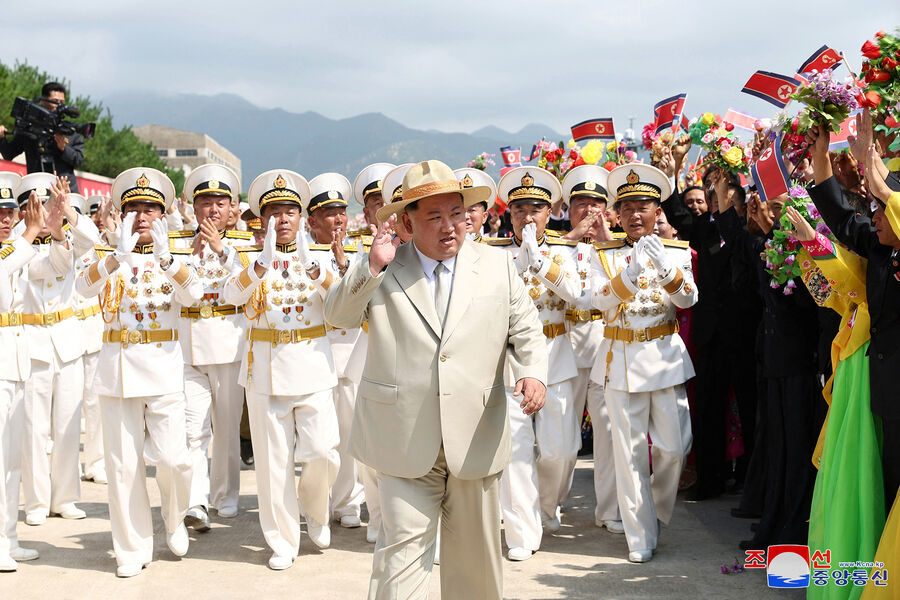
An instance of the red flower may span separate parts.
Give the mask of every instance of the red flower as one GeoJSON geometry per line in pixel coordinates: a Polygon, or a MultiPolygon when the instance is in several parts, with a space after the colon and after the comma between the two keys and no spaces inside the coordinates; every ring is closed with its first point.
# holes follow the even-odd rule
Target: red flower
{"type": "Polygon", "coordinates": [[[882,38],[886,35],[886,31],[882,30],[881,30],[877,32],[874,37],[877,39],[881,39],[882,38]]]}
{"type": "Polygon", "coordinates": [[[874,79],[875,75],[873,74],[878,70],[876,69],[871,69],[865,73],[864,80],[867,83],[871,83],[874,79]]]}
{"type": "Polygon", "coordinates": [[[878,82],[885,82],[890,80],[891,76],[889,72],[879,69],[874,69],[870,72],[874,80],[878,82]]]}
{"type": "Polygon", "coordinates": [[[573,148],[572,148],[569,153],[569,158],[574,160],[578,158],[579,155],[578,155],[577,151],[573,148]]]}
{"type": "Polygon", "coordinates": [[[882,61],[882,67],[887,70],[890,71],[896,68],[900,63],[900,62],[889,57],[884,57],[882,61]]]}
{"type": "Polygon", "coordinates": [[[616,163],[612,161],[608,161],[608,162],[603,165],[603,166],[606,170],[611,171],[617,166],[616,163]]]}
{"type": "Polygon", "coordinates": [[[894,129],[900,127],[900,125],[893,115],[888,115],[885,119],[885,125],[890,128],[894,129]]]}
{"type": "Polygon", "coordinates": [[[867,72],[871,67],[871,65],[868,61],[864,61],[862,65],[861,72],[863,74],[867,72]]]}
{"type": "Polygon", "coordinates": [[[873,91],[869,91],[865,93],[865,95],[862,104],[863,107],[874,108],[880,105],[882,99],[881,95],[877,92],[873,91]]]}
{"type": "Polygon", "coordinates": [[[577,156],[574,160],[574,161],[571,168],[577,167],[578,166],[585,165],[586,163],[581,156],[577,156]]]}
{"type": "Polygon", "coordinates": [[[725,127],[726,131],[733,131],[734,127],[735,126],[731,123],[727,122],[724,123],[724,129],[725,127]]]}
{"type": "Polygon", "coordinates": [[[872,59],[878,59],[881,55],[881,51],[878,45],[872,42],[867,40],[863,45],[861,49],[863,55],[867,58],[872,59]]]}

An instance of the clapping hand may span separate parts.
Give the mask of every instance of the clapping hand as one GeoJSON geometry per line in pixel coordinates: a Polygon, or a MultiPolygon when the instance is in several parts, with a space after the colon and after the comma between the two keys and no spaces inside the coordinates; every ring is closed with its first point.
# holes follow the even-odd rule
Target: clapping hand
{"type": "Polygon", "coordinates": [[[641,259],[644,253],[644,247],[646,243],[646,236],[644,236],[635,243],[631,255],[631,259],[625,270],[626,274],[632,282],[635,282],[643,270],[643,266],[641,263],[641,259]]]}
{"type": "Polygon", "coordinates": [[[153,249],[154,257],[160,265],[168,265],[172,257],[169,248],[169,242],[167,225],[165,219],[162,217],[154,220],[151,224],[151,236],[153,243],[153,249]]]}
{"type": "Polygon", "coordinates": [[[141,234],[133,231],[134,222],[136,218],[136,212],[127,213],[122,222],[118,245],[113,255],[117,261],[121,263],[134,249],[141,234]]]}
{"type": "Polygon", "coordinates": [[[653,234],[640,239],[646,241],[643,249],[655,266],[657,271],[662,278],[666,277],[669,273],[671,269],[671,261],[666,252],[663,244],[661,240],[657,235],[653,234]]]}

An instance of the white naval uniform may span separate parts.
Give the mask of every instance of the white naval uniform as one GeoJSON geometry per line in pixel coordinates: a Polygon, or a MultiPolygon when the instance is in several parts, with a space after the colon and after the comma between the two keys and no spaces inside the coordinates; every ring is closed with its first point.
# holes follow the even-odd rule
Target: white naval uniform
{"type": "Polygon", "coordinates": [[[177,340],[177,323],[180,309],[202,297],[202,287],[193,269],[185,265],[179,250],[172,250],[174,262],[166,271],[162,270],[152,252],[152,244],[138,244],[112,274],[105,272],[106,255],[112,248],[97,249],[99,259],[79,275],[76,288],[84,296],[103,295],[104,339],[93,384],[100,399],[105,461],[109,477],[108,487],[110,520],[114,552],[119,566],[151,563],[153,548],[153,530],[145,464],[155,465],[157,482],[161,497],[161,512],[168,534],[172,534],[182,523],[188,506],[191,478],[191,470],[186,443],[184,385],[182,377],[183,359],[181,347],[177,340]]]}
{"type": "Polygon", "coordinates": [[[30,373],[31,366],[26,335],[20,321],[23,297],[19,279],[19,275],[24,265],[36,255],[32,245],[20,238],[12,242],[4,241],[0,253],[0,327],[0,479],[0,557],[8,556],[9,552],[19,546],[16,529],[18,515],[20,483],[22,472],[22,449],[25,420],[24,411],[24,384],[30,373]]]}
{"type": "MultiPolygon", "coordinates": [[[[218,510],[236,510],[238,506],[240,477],[240,424],[244,398],[243,389],[238,382],[241,343],[245,330],[245,320],[242,314],[243,308],[226,304],[222,298],[225,283],[237,259],[235,248],[253,244],[253,234],[248,232],[226,231],[221,233],[223,243],[230,249],[221,259],[207,246],[201,253],[184,256],[184,260],[192,264],[203,287],[203,298],[192,306],[182,309],[179,321],[179,337],[185,362],[184,370],[188,443],[193,471],[190,506],[214,507],[218,510]],[[211,444],[211,460],[206,459],[211,444]]],[[[196,231],[189,230],[181,232],[170,232],[170,246],[192,251],[196,231]]]]}
{"type": "MultiPolygon", "coordinates": [[[[572,382],[577,373],[574,352],[565,331],[565,312],[567,304],[579,297],[580,283],[576,273],[572,243],[546,236],[538,244],[543,259],[540,271],[534,274],[529,268],[522,275],[527,291],[534,302],[544,329],[549,356],[549,373],[544,407],[534,415],[525,415],[519,405],[522,399],[513,397],[514,381],[507,366],[507,394],[511,432],[511,461],[501,476],[500,495],[506,541],[509,548],[523,547],[534,552],[539,548],[542,535],[542,520],[556,518],[558,506],[568,494],[569,477],[576,461],[580,442],[579,422],[574,412],[572,382]]],[[[491,245],[504,247],[516,257],[521,250],[513,239],[487,241],[491,245]]]]}
{"type": "MultiPolygon", "coordinates": [[[[333,399],[339,426],[340,442],[338,449],[340,457],[340,466],[331,491],[331,515],[336,521],[346,516],[359,517],[364,496],[364,489],[360,480],[356,461],[348,452],[350,430],[353,418],[357,388],[359,380],[351,378],[347,370],[362,332],[361,328],[341,329],[326,325],[328,338],[330,345],[338,382],[333,391],[333,399]]],[[[328,269],[336,279],[341,277],[330,244],[310,244],[311,255],[322,267],[328,269]]],[[[357,261],[358,246],[354,244],[345,244],[344,249],[348,267],[357,261]]]]}
{"type": "MultiPolygon", "coordinates": [[[[580,423],[586,404],[591,421],[593,436],[594,489],[596,502],[595,521],[598,525],[605,520],[620,520],[615,482],[615,475],[610,424],[602,386],[590,380],[591,371],[603,340],[603,329],[602,312],[592,307],[591,271],[596,251],[592,240],[586,239],[577,245],[575,261],[581,289],[579,296],[566,312],[568,333],[575,355],[577,374],[573,381],[573,389],[575,413],[580,423]]],[[[568,486],[570,490],[575,469],[570,474],[568,486]]]]}
{"type": "Polygon", "coordinates": [[[266,541],[276,555],[295,557],[300,549],[300,513],[320,526],[329,524],[329,493],[339,467],[339,428],[332,395],[337,379],[323,315],[324,294],[335,277],[325,268],[320,268],[318,280],[310,280],[300,262],[294,243],[277,246],[274,264],[270,264],[262,279],[257,276],[254,265],[261,247],[239,249],[239,260],[225,286],[225,302],[244,306],[248,323],[239,380],[245,389],[254,451],[261,525],[266,541]],[[295,461],[303,464],[299,482],[295,486],[295,461]]]}
{"type": "Polygon", "coordinates": [[[25,384],[25,418],[23,464],[23,492],[26,515],[43,516],[64,511],[80,499],[80,472],[79,457],[81,410],[84,376],[82,357],[85,346],[81,323],[74,314],[74,236],[71,227],[66,226],[66,242],[53,241],[50,235],[34,240],[38,256],[28,264],[21,277],[24,293],[23,317],[32,365],[30,375],[25,384]]]}
{"type": "Polygon", "coordinates": [[[593,305],[604,312],[606,323],[605,336],[591,374],[592,382],[603,385],[612,429],[618,501],[629,549],[633,551],[656,549],[659,534],[657,520],[667,524],[671,518],[683,464],[691,444],[690,416],[683,383],[694,375],[693,366],[681,337],[677,335],[676,308],[687,308],[696,303],[698,295],[692,274],[690,252],[685,242],[662,240],[672,266],[665,278],[661,277],[647,257],[642,255],[644,268],[637,280],[632,282],[625,270],[631,259],[633,248],[625,241],[600,242],[594,271],[593,305]],[[651,480],[647,437],[648,431],[652,440],[653,476],[651,480]]]}

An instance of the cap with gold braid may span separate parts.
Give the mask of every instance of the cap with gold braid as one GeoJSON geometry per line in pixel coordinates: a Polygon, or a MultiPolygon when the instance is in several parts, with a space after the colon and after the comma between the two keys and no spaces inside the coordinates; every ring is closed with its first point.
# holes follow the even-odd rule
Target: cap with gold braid
{"type": "Polygon", "coordinates": [[[56,181],[56,176],[50,173],[40,172],[28,174],[22,177],[13,194],[17,199],[19,208],[28,202],[31,191],[34,191],[40,201],[45,202],[50,198],[50,190],[56,181]]]}
{"type": "Polygon", "coordinates": [[[261,216],[261,212],[265,206],[272,204],[294,204],[301,208],[310,200],[310,189],[307,180],[301,175],[293,171],[282,169],[274,169],[266,172],[258,176],[251,184],[248,194],[248,200],[250,208],[254,215],[261,216]]]}
{"type": "Polygon", "coordinates": [[[22,178],[19,174],[11,172],[0,172],[0,208],[15,209],[19,207],[16,197],[14,193],[22,178]]]}
{"type": "Polygon", "coordinates": [[[496,184],[491,176],[482,170],[471,168],[463,168],[454,170],[454,174],[461,183],[463,188],[466,189],[476,186],[487,186],[490,190],[490,197],[484,202],[490,208],[495,202],[497,194],[497,188],[496,184]]]}
{"type": "Polygon", "coordinates": [[[74,193],[67,194],[67,199],[71,207],[76,210],[78,214],[82,215],[86,214],[87,210],[87,199],[80,194],[74,193]]]}
{"type": "MultiPolygon", "coordinates": [[[[376,215],[379,221],[383,222],[393,214],[401,213],[410,204],[432,196],[450,193],[457,193],[461,195],[464,207],[468,207],[474,204],[488,201],[492,190],[487,186],[477,185],[470,188],[463,188],[461,183],[450,168],[442,162],[433,160],[416,163],[410,166],[404,175],[400,199],[396,199],[380,208],[376,215]]],[[[388,188],[388,178],[395,172],[391,172],[386,176],[383,192],[383,196],[388,188]]]]}
{"type": "Polygon", "coordinates": [[[652,201],[658,203],[668,198],[672,192],[671,183],[665,173],[659,169],[651,166],[639,163],[631,163],[617,167],[610,172],[607,180],[608,188],[615,191],[615,197],[614,206],[624,200],[652,201]]]}
{"type": "Polygon", "coordinates": [[[389,163],[376,163],[368,166],[359,173],[354,182],[353,187],[354,197],[357,202],[364,207],[367,198],[374,195],[381,195],[383,180],[386,175],[397,167],[389,163]]]}
{"type": "Polygon", "coordinates": [[[88,198],[87,197],[88,214],[92,215],[99,211],[101,205],[103,201],[106,197],[102,195],[93,195],[88,198]]]}
{"type": "Polygon", "coordinates": [[[385,206],[381,207],[376,214],[376,218],[382,223],[394,212],[388,212],[385,208],[393,202],[402,200],[402,187],[403,179],[406,173],[413,165],[413,163],[406,163],[397,166],[386,174],[383,178],[381,192],[385,206]],[[382,218],[383,213],[387,216],[382,218]]]}
{"type": "Polygon", "coordinates": [[[349,180],[341,174],[328,172],[318,175],[309,181],[310,195],[308,200],[303,207],[309,216],[317,210],[330,207],[346,207],[351,193],[351,186],[349,180]]]}
{"type": "Polygon", "coordinates": [[[555,175],[544,169],[537,167],[517,167],[504,174],[498,185],[498,195],[509,204],[517,203],[532,204],[553,203],[560,199],[562,192],[559,181],[555,175]]]}
{"type": "Polygon", "coordinates": [[[568,171],[562,182],[563,198],[568,201],[577,196],[584,196],[605,201],[609,200],[607,185],[609,171],[599,165],[581,165],[568,171]]]}
{"type": "Polygon", "coordinates": [[[184,189],[192,200],[204,195],[228,197],[231,201],[240,191],[240,180],[234,171],[223,165],[210,163],[199,166],[192,170],[185,180],[184,189]]]}
{"type": "Polygon", "coordinates": [[[119,210],[130,202],[138,202],[156,204],[160,205],[164,213],[171,206],[175,195],[174,185],[166,174],[152,168],[144,167],[137,167],[122,171],[112,184],[111,195],[114,207],[119,210]]]}

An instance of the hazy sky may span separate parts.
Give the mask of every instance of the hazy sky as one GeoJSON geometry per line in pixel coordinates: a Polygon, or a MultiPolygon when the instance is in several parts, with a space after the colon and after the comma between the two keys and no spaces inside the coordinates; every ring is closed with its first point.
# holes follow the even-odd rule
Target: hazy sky
{"type": "Polygon", "coordinates": [[[654,102],[687,91],[686,113],[724,112],[730,105],[762,117],[774,113],[774,107],[739,91],[751,72],[760,69],[790,74],[818,47],[825,43],[843,52],[858,71],[861,44],[878,30],[900,27],[900,4],[897,0],[720,2],[636,0],[546,1],[350,2],[221,1],[193,0],[144,2],[87,0],[75,3],[5,2],[0,59],[7,64],[21,59],[72,82],[73,92],[99,98],[120,91],[154,90],[169,93],[236,93],[258,105],[300,112],[313,110],[335,119],[378,111],[411,127],[466,132],[491,124],[513,131],[536,121],[565,132],[576,121],[612,115],[620,132],[634,115],[637,130],[650,119],[654,102]]]}

